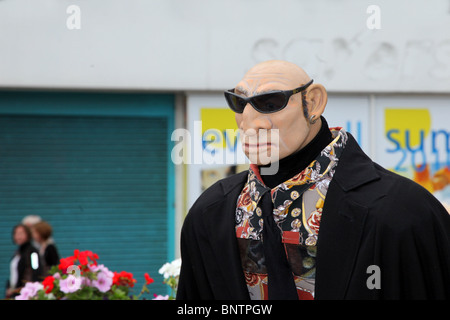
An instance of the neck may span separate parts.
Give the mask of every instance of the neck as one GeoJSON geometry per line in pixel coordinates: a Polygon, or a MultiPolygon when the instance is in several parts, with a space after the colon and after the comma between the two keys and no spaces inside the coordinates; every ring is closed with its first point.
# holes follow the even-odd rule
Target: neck
{"type": "MultiPolygon", "coordinates": [[[[312,140],[304,148],[280,160],[279,161],[278,172],[273,175],[262,175],[261,177],[264,183],[267,187],[272,188],[284,182],[297,174],[306,168],[320,153],[332,140],[332,135],[328,127],[326,120],[321,116],[322,124],[320,130],[312,140]]],[[[261,167],[271,166],[269,164],[261,167]]]]}

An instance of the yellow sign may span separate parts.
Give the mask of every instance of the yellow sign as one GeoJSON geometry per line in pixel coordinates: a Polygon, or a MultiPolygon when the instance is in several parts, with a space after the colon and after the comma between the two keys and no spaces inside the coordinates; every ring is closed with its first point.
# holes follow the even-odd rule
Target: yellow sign
{"type": "Polygon", "coordinates": [[[414,148],[422,144],[424,139],[427,137],[431,129],[431,117],[428,109],[385,109],[385,132],[387,136],[395,137],[395,139],[399,144],[400,148],[414,148]]]}
{"type": "Polygon", "coordinates": [[[202,125],[203,147],[213,148],[213,149],[217,148],[235,150],[238,139],[238,129],[233,111],[229,109],[219,108],[202,108],[200,112],[202,125]]]}

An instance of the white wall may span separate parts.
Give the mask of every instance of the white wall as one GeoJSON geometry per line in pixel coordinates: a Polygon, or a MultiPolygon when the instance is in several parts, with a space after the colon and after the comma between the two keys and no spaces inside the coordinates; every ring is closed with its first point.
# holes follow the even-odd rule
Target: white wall
{"type": "Polygon", "coordinates": [[[446,0],[405,0],[401,1],[331,0],[312,1],[290,0],[228,0],[224,1],[186,0],[1,0],[0,5],[0,87],[59,88],[85,89],[180,90],[222,90],[233,86],[246,70],[256,62],[273,58],[290,60],[304,67],[316,80],[334,92],[405,92],[409,91],[450,92],[450,2],[446,0]],[[374,13],[367,13],[367,8],[374,4],[380,7],[380,29],[369,29],[367,25],[374,13]],[[69,29],[66,21],[73,22],[74,14],[65,12],[70,5],[77,5],[80,10],[80,29],[69,29]]]}

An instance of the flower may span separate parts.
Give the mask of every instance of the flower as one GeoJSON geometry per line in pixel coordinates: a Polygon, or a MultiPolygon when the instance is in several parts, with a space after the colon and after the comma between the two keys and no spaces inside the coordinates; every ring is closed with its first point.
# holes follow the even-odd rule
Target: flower
{"type": "Polygon", "coordinates": [[[178,281],[181,267],[181,258],[174,260],[170,263],[166,263],[159,269],[159,273],[163,275],[164,279],[164,283],[168,285],[172,290],[171,294],[169,298],[169,299],[173,299],[175,298],[178,285],[178,281]]]}
{"type": "Polygon", "coordinates": [[[60,291],[64,293],[72,293],[80,289],[81,285],[81,279],[78,277],[74,275],[68,275],[66,279],[61,279],[59,282],[60,287],[60,291]]]}
{"type": "Polygon", "coordinates": [[[163,295],[158,295],[154,294],[154,299],[151,300],[169,300],[169,295],[161,296],[163,295]]]}
{"type": "Polygon", "coordinates": [[[154,282],[154,279],[150,277],[148,273],[145,273],[144,276],[146,281],[146,285],[148,285],[154,282]]]}
{"type": "MultiPolygon", "coordinates": [[[[42,283],[36,282],[29,282],[21,289],[20,294],[14,299],[21,300],[132,300],[140,299],[144,293],[151,293],[147,287],[155,281],[148,273],[144,274],[145,283],[137,296],[130,292],[137,282],[132,273],[126,271],[114,272],[110,271],[104,264],[97,264],[99,258],[97,254],[91,251],[82,251],[75,249],[72,256],[61,258],[59,265],[52,267],[42,283]]],[[[159,270],[164,270],[168,277],[164,282],[170,286],[172,290],[171,295],[162,296],[154,294],[155,300],[169,300],[174,299],[178,281],[179,269],[182,260],[169,263],[159,270]]]]}
{"type": "Polygon", "coordinates": [[[48,294],[52,291],[54,287],[54,283],[55,279],[53,276],[48,276],[43,280],[42,284],[44,288],[45,293],[48,294]]]}
{"type": "Polygon", "coordinates": [[[42,289],[43,289],[43,285],[41,283],[37,282],[27,282],[23,288],[21,290],[19,295],[15,297],[15,300],[28,300],[31,298],[35,297],[38,291],[42,289]]]}
{"type": "Polygon", "coordinates": [[[59,270],[60,270],[64,273],[66,273],[67,268],[75,264],[75,262],[76,258],[73,256],[69,256],[71,257],[62,258],[60,259],[60,263],[58,266],[59,270]]]}
{"type": "Polygon", "coordinates": [[[68,268],[73,265],[75,265],[75,262],[78,261],[80,265],[82,270],[84,270],[91,265],[97,265],[97,261],[95,261],[99,258],[97,254],[92,252],[93,251],[86,250],[88,251],[81,251],[75,248],[73,256],[71,256],[64,258],[60,259],[60,264],[58,265],[58,269],[65,273],[67,272],[67,268],[68,268]]]}
{"type": "Polygon", "coordinates": [[[101,292],[107,292],[111,287],[113,283],[114,273],[112,272],[106,267],[102,264],[100,265],[90,265],[88,268],[90,271],[97,274],[97,278],[91,281],[88,278],[85,282],[87,286],[91,286],[95,287],[101,292]]]}
{"type": "Polygon", "coordinates": [[[97,264],[96,260],[99,258],[98,255],[89,250],[80,252],[77,248],[74,252],[74,256],[79,262],[82,266],[87,266],[89,263],[90,262],[95,265],[97,264]]]}
{"type": "Polygon", "coordinates": [[[178,277],[180,272],[181,264],[181,259],[176,259],[170,263],[166,263],[159,269],[159,273],[163,275],[165,279],[167,279],[171,277],[178,277]]]}
{"type": "Polygon", "coordinates": [[[96,272],[98,272],[111,273],[111,277],[113,277],[114,274],[108,268],[102,264],[98,265],[91,265],[87,268],[91,271],[95,273],[96,272]]]}
{"type": "Polygon", "coordinates": [[[133,278],[133,274],[125,271],[121,271],[120,273],[114,272],[113,279],[113,284],[115,284],[121,286],[127,286],[134,287],[134,283],[138,282],[137,281],[137,280],[133,278]]]}
{"type": "Polygon", "coordinates": [[[92,285],[97,288],[100,292],[106,292],[111,288],[113,281],[113,273],[108,271],[109,272],[101,272],[97,274],[97,279],[92,281],[92,285]]]}

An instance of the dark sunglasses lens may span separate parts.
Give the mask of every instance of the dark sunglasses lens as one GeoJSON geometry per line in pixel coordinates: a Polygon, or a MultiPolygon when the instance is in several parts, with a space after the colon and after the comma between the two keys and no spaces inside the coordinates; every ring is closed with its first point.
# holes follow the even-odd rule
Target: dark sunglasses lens
{"type": "Polygon", "coordinates": [[[286,98],[284,94],[282,93],[270,93],[258,96],[257,96],[253,98],[253,101],[257,108],[258,109],[262,112],[267,113],[275,112],[279,110],[283,107],[284,107],[286,102],[286,98]]]}
{"type": "Polygon", "coordinates": [[[225,96],[228,104],[230,108],[234,111],[238,113],[242,113],[247,103],[245,100],[237,96],[230,93],[226,93],[225,96]]]}

